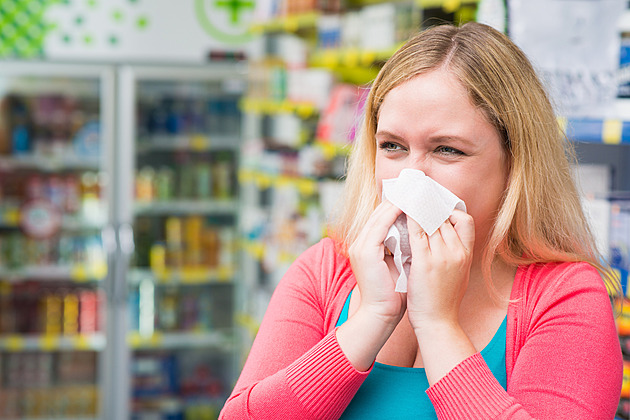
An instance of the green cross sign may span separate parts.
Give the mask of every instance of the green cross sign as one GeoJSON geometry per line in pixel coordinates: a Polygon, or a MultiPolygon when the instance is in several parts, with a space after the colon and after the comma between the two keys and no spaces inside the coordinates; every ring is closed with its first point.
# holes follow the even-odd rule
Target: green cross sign
{"type": "Polygon", "coordinates": [[[231,22],[235,24],[238,23],[241,10],[254,8],[254,1],[250,0],[216,0],[214,5],[218,8],[227,8],[230,14],[230,18],[231,22]]]}

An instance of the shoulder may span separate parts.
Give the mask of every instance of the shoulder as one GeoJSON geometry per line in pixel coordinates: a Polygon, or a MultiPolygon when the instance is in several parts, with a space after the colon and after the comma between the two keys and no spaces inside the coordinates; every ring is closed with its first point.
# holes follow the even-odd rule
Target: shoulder
{"type": "Polygon", "coordinates": [[[284,280],[290,281],[294,281],[296,278],[295,274],[300,273],[302,278],[306,277],[313,287],[320,290],[317,291],[323,295],[332,294],[336,294],[340,288],[353,281],[352,271],[350,265],[349,260],[343,255],[339,251],[338,245],[330,238],[323,238],[318,242],[311,246],[298,257],[290,268],[284,280]]]}
{"type": "Polygon", "coordinates": [[[611,303],[603,280],[596,268],[585,262],[561,262],[555,263],[533,264],[519,267],[513,288],[512,297],[527,313],[531,314],[549,311],[553,312],[575,311],[582,312],[607,313],[610,309],[611,303]]]}
{"type": "Polygon", "coordinates": [[[296,260],[296,262],[305,263],[310,263],[314,262],[318,263],[331,261],[332,262],[343,263],[345,259],[338,251],[337,245],[331,238],[325,237],[304,251],[296,260]]]}
{"type": "Polygon", "coordinates": [[[525,291],[533,292],[537,291],[541,292],[554,290],[560,292],[564,291],[569,292],[585,288],[607,292],[601,276],[595,267],[585,262],[557,262],[555,263],[542,263],[520,266],[517,273],[517,284],[525,291]]]}
{"type": "Polygon", "coordinates": [[[348,258],[341,254],[336,243],[331,238],[325,238],[310,247],[297,258],[283,277],[276,292],[285,298],[297,296],[300,302],[307,302],[323,311],[324,321],[327,331],[333,328],[346,298],[356,283],[348,258]]]}

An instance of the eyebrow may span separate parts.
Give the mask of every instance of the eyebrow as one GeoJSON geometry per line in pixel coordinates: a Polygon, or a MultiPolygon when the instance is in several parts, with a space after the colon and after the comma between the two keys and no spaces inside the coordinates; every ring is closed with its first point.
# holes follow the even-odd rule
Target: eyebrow
{"type": "MultiPolygon", "coordinates": [[[[430,137],[429,142],[433,144],[447,142],[459,142],[464,143],[471,146],[475,144],[475,142],[469,138],[463,137],[456,135],[439,135],[441,136],[430,137]]],[[[400,141],[405,142],[405,138],[399,135],[386,130],[380,130],[375,133],[375,138],[384,138],[388,140],[400,141]]]]}
{"type": "Polygon", "coordinates": [[[375,137],[385,137],[388,139],[401,141],[405,140],[402,137],[389,131],[383,130],[379,130],[375,132],[375,137]]]}

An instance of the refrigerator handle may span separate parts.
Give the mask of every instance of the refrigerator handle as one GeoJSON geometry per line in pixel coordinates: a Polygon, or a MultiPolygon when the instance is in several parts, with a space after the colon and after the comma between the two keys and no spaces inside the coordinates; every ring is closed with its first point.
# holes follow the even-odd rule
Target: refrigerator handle
{"type": "Polygon", "coordinates": [[[135,249],[133,229],[130,223],[122,223],[117,230],[117,251],[119,254],[119,258],[117,258],[116,274],[114,277],[112,287],[112,299],[120,304],[126,304],[127,300],[127,276],[130,260],[135,249]]]}
{"type": "Polygon", "coordinates": [[[114,284],[117,271],[116,268],[116,259],[118,244],[117,246],[116,231],[115,226],[110,223],[103,228],[101,232],[101,237],[107,260],[107,270],[108,274],[105,281],[104,286],[105,293],[107,298],[110,303],[113,302],[113,298],[114,284]]]}

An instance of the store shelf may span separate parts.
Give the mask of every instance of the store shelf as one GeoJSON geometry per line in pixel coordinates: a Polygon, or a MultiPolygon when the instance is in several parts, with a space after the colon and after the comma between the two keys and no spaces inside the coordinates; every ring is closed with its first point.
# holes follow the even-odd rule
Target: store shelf
{"type": "MultiPolygon", "coordinates": [[[[62,216],[61,225],[61,230],[68,231],[75,231],[101,229],[105,226],[105,224],[94,220],[90,220],[79,216],[66,214],[62,216]]],[[[20,219],[20,204],[15,204],[5,203],[0,210],[0,228],[15,228],[19,227],[20,219]]]]}
{"type": "MultiPolygon", "coordinates": [[[[265,258],[266,253],[270,246],[260,241],[252,240],[242,240],[242,249],[250,255],[256,260],[261,261],[265,258]]],[[[284,251],[280,251],[276,253],[274,262],[278,264],[285,264],[293,262],[300,255],[290,252],[284,251]]]]}
{"type": "Polygon", "coordinates": [[[558,118],[561,127],[566,133],[568,138],[575,141],[592,143],[613,144],[630,144],[630,121],[625,121],[614,119],[599,119],[577,118],[558,118]]]}
{"type": "Polygon", "coordinates": [[[99,169],[100,165],[100,157],[82,156],[78,156],[70,154],[65,154],[58,156],[22,155],[7,157],[0,157],[0,170],[4,170],[9,171],[19,169],[29,169],[44,172],[57,172],[67,170],[91,170],[95,171],[99,169]]]}
{"type": "MultiPolygon", "coordinates": [[[[279,16],[268,21],[255,24],[250,27],[250,31],[255,34],[269,33],[274,32],[286,32],[293,33],[303,31],[316,29],[319,18],[322,14],[316,11],[311,12],[285,16],[279,16]]],[[[415,0],[417,4],[423,8],[429,9],[434,8],[440,8],[447,12],[453,12],[459,9],[461,6],[477,4],[479,0],[415,0]]],[[[387,2],[384,0],[356,0],[351,2],[353,6],[358,7],[387,2]]]]}
{"type": "Polygon", "coordinates": [[[218,135],[214,136],[200,135],[180,135],[174,136],[166,135],[140,139],[138,142],[137,153],[142,154],[165,151],[177,151],[204,152],[213,151],[219,149],[238,149],[239,145],[239,139],[233,136],[218,135]]]}
{"type": "Polygon", "coordinates": [[[0,335],[0,350],[10,352],[33,351],[100,351],[104,349],[106,341],[104,334],[97,334],[61,335],[21,335],[17,334],[5,335],[0,335]]]}
{"type": "Polygon", "coordinates": [[[313,144],[313,146],[321,150],[325,158],[329,160],[339,156],[346,156],[350,153],[352,146],[350,143],[336,142],[334,140],[330,141],[326,140],[316,140],[313,144]]]}
{"type": "Polygon", "coordinates": [[[64,266],[54,265],[28,266],[12,269],[0,267],[0,279],[11,282],[17,282],[25,280],[48,281],[65,280],[69,280],[80,283],[82,282],[99,281],[105,278],[107,274],[107,267],[104,261],[102,264],[89,265],[79,264],[81,265],[64,266]]]}
{"type": "MultiPolygon", "coordinates": [[[[59,417],[20,417],[20,420],[59,420],[59,417]]],[[[93,415],[89,417],[64,417],[65,420],[94,420],[94,419],[93,415]]]]}
{"type": "Polygon", "coordinates": [[[130,347],[135,350],[160,349],[195,348],[214,348],[228,350],[233,349],[234,345],[233,339],[227,334],[217,331],[195,331],[193,332],[156,332],[150,335],[144,336],[137,332],[133,332],[127,336],[127,340],[130,347]]]}
{"type": "MultiPolygon", "coordinates": [[[[58,420],[61,418],[59,417],[20,417],[20,420],[58,420]]],[[[66,420],[94,420],[94,416],[84,417],[70,417],[64,416],[66,417],[62,417],[66,420]]]]}
{"type": "Polygon", "coordinates": [[[225,214],[232,214],[236,212],[238,208],[238,200],[169,200],[165,201],[140,202],[134,203],[134,213],[137,215],[162,215],[185,214],[200,214],[204,215],[225,214]]]}
{"type": "Polygon", "coordinates": [[[269,174],[255,170],[241,169],[239,172],[239,182],[246,183],[254,182],[258,188],[263,189],[274,187],[281,187],[289,185],[296,187],[302,194],[309,195],[315,193],[318,189],[318,181],[312,178],[275,174],[269,174]]]}
{"type": "Polygon", "coordinates": [[[359,70],[364,67],[369,67],[376,63],[385,62],[400,46],[396,46],[386,50],[362,50],[354,48],[324,49],[315,51],[309,58],[309,65],[315,67],[324,67],[334,70],[340,67],[344,67],[354,70],[359,70]]]}
{"type": "Polygon", "coordinates": [[[320,16],[320,12],[308,12],[310,13],[299,14],[275,18],[263,23],[255,24],[250,27],[250,31],[255,34],[259,34],[273,32],[297,32],[299,31],[315,29],[320,16]]]}
{"type": "MultiPolygon", "coordinates": [[[[456,10],[463,5],[472,5],[476,4],[480,0],[415,0],[416,4],[424,8],[442,8],[447,11],[452,11],[456,10]]],[[[348,3],[349,4],[356,7],[365,6],[387,2],[389,0],[349,0],[348,3]]]]}
{"type": "Polygon", "coordinates": [[[314,104],[305,102],[280,101],[276,101],[264,99],[250,98],[244,98],[241,102],[241,109],[245,112],[264,114],[294,114],[302,118],[316,117],[319,111],[314,104]]]}
{"type": "Polygon", "coordinates": [[[227,284],[232,282],[234,277],[235,271],[233,267],[225,267],[214,268],[194,267],[178,269],[148,270],[135,269],[130,272],[129,284],[138,284],[142,279],[151,278],[160,284],[189,285],[214,284],[227,284]]]}

